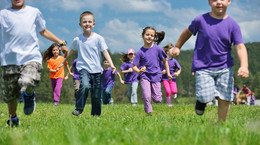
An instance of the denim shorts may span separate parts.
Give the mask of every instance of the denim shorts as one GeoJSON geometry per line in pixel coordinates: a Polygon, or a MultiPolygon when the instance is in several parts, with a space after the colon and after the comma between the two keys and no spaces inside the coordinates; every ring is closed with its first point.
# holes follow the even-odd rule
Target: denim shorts
{"type": "Polygon", "coordinates": [[[4,66],[1,67],[2,71],[2,76],[1,91],[1,95],[4,101],[8,104],[13,102],[19,99],[21,95],[21,92],[26,90],[27,89],[32,89],[37,85],[41,78],[41,74],[42,66],[40,63],[36,62],[30,62],[28,63],[20,66],[16,65],[12,65],[4,66]]]}
{"type": "Polygon", "coordinates": [[[195,81],[196,91],[196,99],[201,102],[204,103],[206,103],[212,101],[215,97],[219,97],[222,100],[228,101],[232,101],[233,99],[233,85],[234,87],[233,71],[231,67],[227,68],[217,69],[208,70],[204,70],[196,71],[195,75],[196,83],[195,81]]]}

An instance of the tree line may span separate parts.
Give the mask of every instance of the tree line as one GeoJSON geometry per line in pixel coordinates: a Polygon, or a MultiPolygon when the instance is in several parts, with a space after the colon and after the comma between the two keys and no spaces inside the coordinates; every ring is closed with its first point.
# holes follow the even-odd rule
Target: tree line
{"type": "MultiPolygon", "coordinates": [[[[234,68],[233,66],[235,84],[241,88],[245,84],[254,92],[257,99],[260,99],[260,57],[257,55],[260,54],[260,42],[255,42],[251,43],[247,43],[245,44],[247,48],[248,54],[249,68],[250,74],[249,78],[243,79],[241,77],[237,77],[237,71],[240,64],[236,52],[234,48],[232,48],[232,55],[234,59],[234,68]]],[[[191,66],[193,54],[193,50],[182,50],[180,55],[177,60],[180,64],[182,68],[181,75],[177,77],[176,81],[178,89],[178,97],[195,97],[195,77],[191,75],[191,66]]],[[[43,68],[41,77],[41,81],[35,90],[36,92],[36,100],[43,102],[53,102],[52,91],[49,75],[49,71],[47,68],[47,64],[43,61],[43,68]]],[[[68,80],[64,80],[61,92],[61,103],[65,103],[74,104],[75,100],[74,95],[74,89],[72,77],[70,75],[68,80]]],[[[117,77],[116,79],[115,85],[112,92],[112,96],[115,103],[128,103],[129,101],[126,95],[127,90],[127,86],[120,83],[117,77]]],[[[120,72],[120,67],[123,63],[119,60],[122,56],[122,53],[115,53],[111,55],[112,59],[116,67],[118,72],[120,72]]],[[[77,52],[76,50],[68,61],[70,66],[71,66],[74,59],[77,58],[77,52]]],[[[140,85],[139,83],[138,90],[138,97],[139,103],[141,102],[142,94],[140,85]]],[[[165,95],[163,85],[162,87],[163,98],[165,102],[165,95]]],[[[89,93],[89,97],[87,101],[89,103],[91,98],[89,93]]],[[[66,73],[67,69],[64,69],[66,73]]]]}

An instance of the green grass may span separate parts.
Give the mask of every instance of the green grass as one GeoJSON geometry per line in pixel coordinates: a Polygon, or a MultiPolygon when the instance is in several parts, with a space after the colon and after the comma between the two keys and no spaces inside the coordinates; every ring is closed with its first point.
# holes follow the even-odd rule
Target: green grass
{"type": "Polygon", "coordinates": [[[153,104],[153,116],[147,117],[144,112],[143,103],[133,107],[129,104],[124,104],[102,107],[102,115],[99,117],[93,117],[90,115],[91,105],[87,105],[84,111],[80,116],[76,117],[71,114],[74,109],[74,105],[66,104],[61,104],[58,106],[46,103],[38,103],[35,112],[29,116],[23,115],[23,104],[19,104],[17,113],[21,123],[19,127],[14,128],[6,127],[6,122],[8,117],[7,104],[0,104],[0,145],[62,145],[73,144],[77,145],[90,144],[121,144],[156,145],[160,144],[193,145],[260,145],[260,106],[232,106],[226,123],[217,123],[217,106],[207,106],[204,116],[197,116],[194,111],[194,104],[187,105],[180,103],[169,108],[166,104],[153,104]]]}

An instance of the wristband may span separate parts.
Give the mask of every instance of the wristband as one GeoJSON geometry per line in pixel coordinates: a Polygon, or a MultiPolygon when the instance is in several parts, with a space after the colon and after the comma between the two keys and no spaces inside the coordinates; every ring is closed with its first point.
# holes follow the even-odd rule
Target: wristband
{"type": "Polygon", "coordinates": [[[67,43],[64,39],[63,42],[60,44],[58,45],[61,46],[59,47],[66,46],[67,43]]]}

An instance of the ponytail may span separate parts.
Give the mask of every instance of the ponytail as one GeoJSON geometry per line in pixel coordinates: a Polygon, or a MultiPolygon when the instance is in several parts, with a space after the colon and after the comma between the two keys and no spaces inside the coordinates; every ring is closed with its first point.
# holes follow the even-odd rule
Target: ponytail
{"type": "Polygon", "coordinates": [[[142,37],[143,37],[147,29],[150,29],[155,31],[155,36],[154,41],[158,46],[164,38],[165,36],[165,32],[164,31],[156,32],[155,28],[151,27],[152,26],[148,26],[144,28],[142,33],[142,37]]]}

